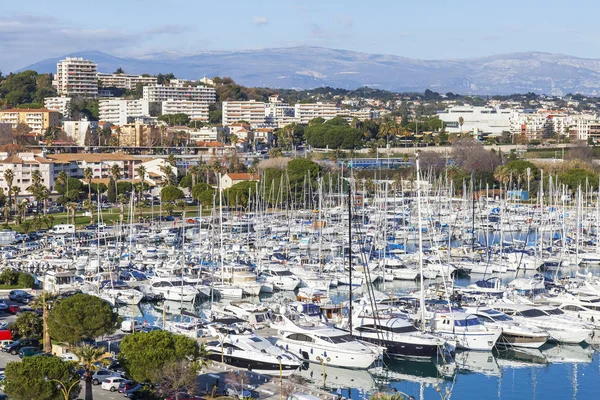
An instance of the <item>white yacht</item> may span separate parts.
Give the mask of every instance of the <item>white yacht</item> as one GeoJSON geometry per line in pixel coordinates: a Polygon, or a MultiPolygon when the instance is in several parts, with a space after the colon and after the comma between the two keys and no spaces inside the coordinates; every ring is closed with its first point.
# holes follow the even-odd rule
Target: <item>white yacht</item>
{"type": "MultiPolygon", "coordinates": [[[[445,340],[437,336],[421,332],[412,324],[407,315],[390,313],[382,310],[380,305],[375,316],[371,313],[363,309],[355,313],[353,320],[353,330],[352,334],[358,339],[371,343],[386,347],[386,355],[398,358],[431,358],[442,352],[446,344],[445,340]]],[[[348,330],[348,319],[345,319],[338,327],[348,330]]]]}
{"type": "Polygon", "coordinates": [[[501,328],[502,335],[498,343],[514,347],[538,348],[545,344],[549,337],[548,333],[540,328],[532,327],[517,322],[507,315],[494,309],[487,307],[465,307],[466,312],[477,316],[482,321],[484,325],[501,328]]]}
{"type": "Polygon", "coordinates": [[[450,341],[456,341],[457,347],[464,349],[471,350],[491,351],[499,338],[502,332],[500,328],[493,329],[483,325],[476,315],[466,313],[459,309],[440,312],[435,312],[432,319],[432,326],[433,330],[444,338],[450,341]]]}
{"type": "Polygon", "coordinates": [[[369,345],[354,338],[343,330],[316,323],[305,323],[295,315],[285,316],[277,313],[272,320],[271,327],[278,330],[278,337],[273,339],[276,345],[299,356],[306,361],[341,367],[360,369],[366,369],[382,356],[382,350],[376,346],[369,345]]]}
{"type": "Polygon", "coordinates": [[[117,304],[136,305],[140,303],[144,296],[142,292],[128,285],[124,282],[119,280],[113,281],[108,280],[101,283],[99,290],[100,297],[106,300],[113,305],[117,304]]]}
{"type": "Polygon", "coordinates": [[[148,291],[155,295],[163,297],[166,300],[189,302],[194,300],[198,292],[194,287],[186,285],[178,278],[158,278],[154,277],[147,289],[148,291]]]}
{"type": "Polygon", "coordinates": [[[289,269],[278,266],[270,266],[262,269],[261,276],[264,277],[265,281],[272,284],[275,289],[285,291],[292,291],[296,289],[300,283],[300,280],[289,269]]]}
{"type": "Polygon", "coordinates": [[[214,361],[223,362],[234,367],[246,369],[261,374],[279,376],[280,372],[284,376],[290,376],[301,366],[302,362],[298,357],[272,344],[264,338],[252,333],[244,334],[232,334],[220,337],[218,340],[206,342],[206,349],[209,354],[209,358],[214,361]]]}
{"type": "Polygon", "coordinates": [[[496,303],[492,306],[497,310],[501,311],[510,316],[516,321],[530,326],[534,326],[546,330],[552,340],[562,343],[573,344],[578,344],[585,341],[589,341],[592,333],[592,329],[588,325],[574,321],[570,321],[547,313],[531,305],[502,303],[496,303]]]}

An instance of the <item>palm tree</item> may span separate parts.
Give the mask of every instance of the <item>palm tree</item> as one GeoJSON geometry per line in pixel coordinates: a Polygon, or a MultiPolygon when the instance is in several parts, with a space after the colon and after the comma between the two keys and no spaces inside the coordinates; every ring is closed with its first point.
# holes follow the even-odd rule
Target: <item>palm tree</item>
{"type": "Polygon", "coordinates": [[[176,160],[174,155],[170,153],[167,159],[167,163],[171,165],[172,167],[176,167],[176,160]]]}
{"type": "Polygon", "coordinates": [[[91,182],[93,178],[93,171],[91,167],[86,167],[83,172],[84,178],[86,181],[88,185],[88,199],[91,200],[91,182]]]}
{"type": "Polygon", "coordinates": [[[42,180],[42,175],[40,170],[39,169],[35,169],[32,173],[31,178],[32,176],[32,181],[34,186],[39,186],[42,180]]]}
{"type": "Polygon", "coordinates": [[[129,201],[128,197],[124,194],[120,194],[117,198],[117,202],[119,203],[120,211],[120,221],[123,222],[124,216],[124,205],[129,201]]]}
{"type": "Polygon", "coordinates": [[[460,127],[460,131],[462,134],[462,127],[464,123],[464,119],[462,116],[458,118],[458,123],[460,127]]]}
{"type": "Polygon", "coordinates": [[[95,207],[93,203],[90,199],[88,199],[83,202],[83,209],[89,212],[90,214],[90,224],[93,224],[94,218],[93,214],[95,207]]]}
{"type": "MultiPolygon", "coordinates": [[[[75,218],[77,206],[77,203],[73,202],[68,202],[66,205],[66,207],[68,211],[68,213],[71,213],[72,223],[74,226],[75,222],[75,218]]],[[[68,214],[67,217],[68,219],[68,214]]]]}
{"type": "Polygon", "coordinates": [[[14,203],[16,207],[17,205],[18,195],[19,195],[21,190],[20,187],[16,186],[13,186],[11,189],[12,195],[14,195],[14,203]]]}
{"type": "Polygon", "coordinates": [[[43,348],[44,352],[50,354],[52,350],[52,346],[48,327],[49,311],[57,297],[51,293],[44,290],[41,295],[35,298],[33,306],[36,308],[41,308],[43,313],[42,315],[43,329],[43,348]]]}
{"type": "Polygon", "coordinates": [[[46,215],[47,213],[47,202],[50,197],[50,190],[47,186],[41,185],[36,191],[34,194],[36,201],[41,202],[43,205],[43,214],[46,215]]]}
{"type": "Polygon", "coordinates": [[[75,349],[74,353],[78,358],[78,364],[84,367],[85,371],[86,391],[85,396],[85,400],[93,400],[92,383],[93,372],[98,369],[99,369],[98,364],[103,364],[107,365],[110,363],[109,359],[111,355],[107,353],[104,348],[91,345],[84,344],[75,349]]]}
{"type": "Polygon", "coordinates": [[[188,172],[191,176],[192,180],[192,189],[196,184],[197,179],[201,174],[202,172],[200,166],[196,165],[193,165],[195,166],[191,166],[188,170],[188,172]]]}
{"type": "Polygon", "coordinates": [[[5,170],[3,175],[7,186],[8,199],[8,203],[10,207],[12,204],[11,195],[12,191],[12,187],[15,175],[13,170],[9,168],[9,169],[5,170]]]}
{"type": "Polygon", "coordinates": [[[118,180],[120,179],[121,175],[121,170],[119,165],[117,164],[113,164],[110,169],[110,174],[112,175],[113,179],[115,182],[115,197],[118,197],[118,180]]]}
{"type": "Polygon", "coordinates": [[[171,165],[167,163],[168,164],[164,164],[159,167],[161,172],[164,174],[166,180],[166,184],[167,186],[172,184],[173,176],[173,170],[171,165]]]}

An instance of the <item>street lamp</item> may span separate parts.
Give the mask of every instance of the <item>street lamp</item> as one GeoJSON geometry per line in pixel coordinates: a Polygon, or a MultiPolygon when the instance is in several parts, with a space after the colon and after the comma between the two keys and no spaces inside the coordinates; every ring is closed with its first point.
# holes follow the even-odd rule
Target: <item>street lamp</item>
{"type": "Polygon", "coordinates": [[[326,388],[326,377],[327,379],[326,370],[326,362],[330,362],[331,361],[330,357],[326,357],[326,353],[324,353],[324,357],[323,358],[319,356],[316,357],[316,360],[322,364],[323,368],[323,377],[324,383],[323,387],[326,388]]]}
{"type": "Polygon", "coordinates": [[[282,371],[282,357],[280,354],[277,358],[279,362],[280,369],[279,373],[280,372],[279,376],[280,378],[280,400],[283,400],[283,390],[282,371]]]}
{"type": "Polygon", "coordinates": [[[70,394],[71,390],[75,387],[75,385],[79,384],[79,381],[75,381],[67,390],[67,386],[64,383],[59,380],[55,379],[51,379],[46,376],[43,378],[47,381],[52,382],[56,382],[58,385],[63,395],[65,400],[70,400],[70,394]]]}

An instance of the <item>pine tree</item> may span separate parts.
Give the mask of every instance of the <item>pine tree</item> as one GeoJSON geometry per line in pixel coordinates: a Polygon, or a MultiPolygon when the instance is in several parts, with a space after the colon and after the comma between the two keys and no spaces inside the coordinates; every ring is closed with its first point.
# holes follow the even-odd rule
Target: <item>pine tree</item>
{"type": "Polygon", "coordinates": [[[107,198],[110,203],[115,203],[116,201],[116,185],[114,179],[111,177],[109,181],[107,193],[107,198]]]}

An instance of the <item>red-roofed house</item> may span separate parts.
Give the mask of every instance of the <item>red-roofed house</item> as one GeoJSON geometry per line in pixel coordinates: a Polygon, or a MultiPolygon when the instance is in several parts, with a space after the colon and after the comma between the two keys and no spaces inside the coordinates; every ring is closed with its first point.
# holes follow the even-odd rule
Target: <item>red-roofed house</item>
{"type": "Polygon", "coordinates": [[[223,190],[227,189],[236,184],[241,182],[248,181],[255,181],[259,180],[259,176],[248,173],[227,173],[223,175],[222,174],[220,183],[223,190]]]}

